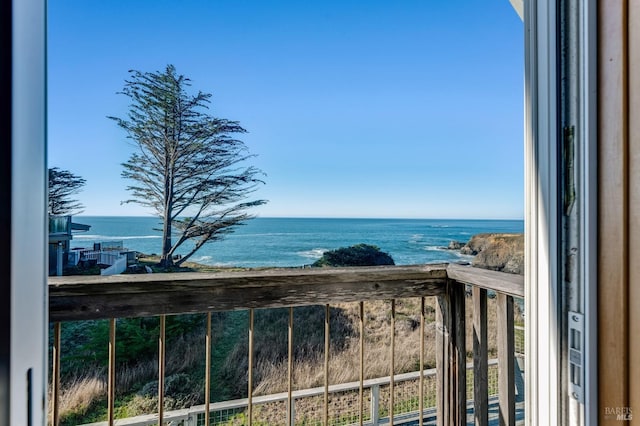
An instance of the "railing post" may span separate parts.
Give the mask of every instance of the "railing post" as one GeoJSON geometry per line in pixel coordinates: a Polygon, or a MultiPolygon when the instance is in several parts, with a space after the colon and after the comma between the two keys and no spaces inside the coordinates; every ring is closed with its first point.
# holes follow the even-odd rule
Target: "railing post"
{"type": "Polygon", "coordinates": [[[376,426],[379,424],[379,395],[380,389],[379,385],[375,384],[370,387],[371,397],[370,405],[371,417],[371,425],[376,426]]]}
{"type": "MultiPolygon", "coordinates": [[[[197,426],[197,415],[189,414],[189,416],[184,421],[184,426],[197,426]]],[[[205,426],[208,426],[206,422],[205,421],[205,426]]]]}
{"type": "Polygon", "coordinates": [[[438,297],[436,314],[437,328],[436,343],[437,393],[437,422],[438,426],[462,425],[466,424],[466,356],[465,333],[465,292],[464,285],[453,281],[448,281],[446,295],[438,297]]]}
{"type": "Polygon", "coordinates": [[[436,403],[437,425],[442,426],[449,425],[449,403],[448,399],[449,387],[449,365],[448,361],[449,357],[449,334],[450,322],[449,315],[450,305],[448,291],[445,295],[437,297],[436,302],[436,377],[437,399],[436,403]]]}
{"type": "Polygon", "coordinates": [[[475,426],[481,426],[488,425],[488,354],[487,317],[487,290],[474,286],[472,290],[473,304],[473,345],[474,411],[474,422],[475,426]]]}
{"type": "Polygon", "coordinates": [[[515,403],[514,348],[514,314],[513,297],[498,292],[497,299],[497,328],[498,356],[499,410],[499,421],[500,425],[511,426],[515,425],[515,403]]]}
{"type": "Polygon", "coordinates": [[[289,426],[295,426],[295,398],[291,398],[290,411],[289,413],[290,417],[290,421],[289,426]]]}

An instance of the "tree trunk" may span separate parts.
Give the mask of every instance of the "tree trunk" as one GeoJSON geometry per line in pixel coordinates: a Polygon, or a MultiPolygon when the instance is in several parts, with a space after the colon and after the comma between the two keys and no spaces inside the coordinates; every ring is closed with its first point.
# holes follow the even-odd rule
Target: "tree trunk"
{"type": "Polygon", "coordinates": [[[169,267],[173,266],[173,258],[171,253],[172,245],[172,218],[173,196],[173,177],[171,171],[172,164],[170,162],[168,157],[167,160],[167,165],[165,169],[165,197],[164,202],[163,235],[163,242],[160,263],[161,267],[169,267]]]}

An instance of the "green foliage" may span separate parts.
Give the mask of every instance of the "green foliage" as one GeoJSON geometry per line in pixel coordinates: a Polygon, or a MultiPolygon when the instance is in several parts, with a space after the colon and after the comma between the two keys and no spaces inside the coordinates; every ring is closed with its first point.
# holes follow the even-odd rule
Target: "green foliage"
{"type": "MultiPolygon", "coordinates": [[[[62,328],[62,337],[65,347],[74,347],[74,350],[63,354],[63,371],[68,371],[86,367],[86,363],[106,367],[108,358],[109,321],[105,320],[98,321],[86,321],[71,323],[65,323],[62,328]]],[[[121,364],[130,364],[157,356],[159,329],[159,317],[150,317],[148,318],[121,318],[116,321],[116,363],[121,364]]],[[[204,324],[203,315],[179,315],[166,317],[166,323],[165,334],[168,341],[193,332],[204,324]]]]}
{"type": "Polygon", "coordinates": [[[362,243],[353,246],[325,252],[321,258],[311,266],[318,267],[330,266],[334,267],[361,266],[395,265],[391,256],[387,253],[381,251],[379,247],[362,243]]]}

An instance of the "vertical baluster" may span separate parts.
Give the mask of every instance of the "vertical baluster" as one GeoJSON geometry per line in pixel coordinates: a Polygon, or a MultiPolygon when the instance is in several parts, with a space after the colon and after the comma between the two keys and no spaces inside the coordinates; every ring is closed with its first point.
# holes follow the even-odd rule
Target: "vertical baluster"
{"type": "Polygon", "coordinates": [[[394,392],[395,350],[395,319],[396,315],[395,308],[395,299],[391,299],[391,323],[390,327],[391,329],[390,366],[390,389],[389,412],[389,424],[393,426],[394,418],[394,404],[395,400],[394,396],[394,392]]]}
{"type": "Polygon", "coordinates": [[[295,421],[293,409],[292,389],[293,369],[293,322],[294,318],[293,311],[293,307],[289,307],[289,312],[288,339],[288,394],[287,401],[288,407],[287,412],[288,420],[287,424],[290,426],[294,425],[295,421]]]}
{"type": "Polygon", "coordinates": [[[248,339],[249,339],[248,368],[248,424],[252,426],[253,416],[253,356],[254,350],[253,351],[254,330],[254,310],[252,307],[249,311],[249,328],[248,339]]]}
{"type": "Polygon", "coordinates": [[[53,402],[52,411],[52,426],[59,426],[59,412],[60,390],[60,365],[61,351],[60,353],[61,345],[61,324],[57,321],[54,325],[54,339],[52,359],[52,377],[53,381],[52,386],[52,398],[53,402]]]}
{"type": "Polygon", "coordinates": [[[506,425],[511,426],[515,424],[515,391],[514,360],[514,318],[513,297],[498,292],[497,299],[497,323],[498,331],[497,335],[498,347],[498,371],[499,393],[499,404],[500,408],[499,413],[500,425],[506,425]]]}
{"type": "Polygon", "coordinates": [[[359,321],[359,331],[360,335],[359,348],[359,358],[360,356],[359,364],[360,368],[359,377],[359,425],[362,426],[363,424],[364,417],[363,413],[364,409],[364,302],[360,301],[359,304],[359,312],[360,316],[359,321]]]}
{"type": "Polygon", "coordinates": [[[164,414],[164,392],[165,370],[165,351],[166,343],[165,339],[166,327],[166,316],[161,314],[160,319],[159,344],[158,382],[158,425],[163,426],[164,414]]]}
{"type": "Polygon", "coordinates": [[[211,362],[212,328],[211,324],[212,322],[212,316],[211,312],[208,312],[206,321],[205,356],[205,411],[204,416],[205,426],[210,426],[210,421],[209,419],[210,415],[210,404],[211,374],[211,362]]]}
{"type": "Polygon", "coordinates": [[[487,290],[474,286],[472,291],[473,303],[473,348],[474,370],[474,421],[475,426],[483,426],[488,424],[488,349],[487,326],[487,290]]]}
{"type": "Polygon", "coordinates": [[[328,426],[329,417],[328,414],[328,409],[329,401],[328,397],[329,379],[329,361],[330,339],[330,307],[328,303],[325,307],[325,345],[324,352],[325,350],[324,373],[324,422],[325,426],[328,426]]]}
{"type": "Polygon", "coordinates": [[[419,390],[419,426],[423,426],[424,420],[423,421],[424,413],[424,362],[425,332],[425,298],[422,296],[421,301],[420,328],[420,367],[419,390]]]}
{"type": "Polygon", "coordinates": [[[110,322],[109,330],[108,365],[108,422],[109,426],[113,426],[114,422],[115,387],[115,372],[116,368],[115,364],[116,358],[116,319],[112,318],[110,322]]]}

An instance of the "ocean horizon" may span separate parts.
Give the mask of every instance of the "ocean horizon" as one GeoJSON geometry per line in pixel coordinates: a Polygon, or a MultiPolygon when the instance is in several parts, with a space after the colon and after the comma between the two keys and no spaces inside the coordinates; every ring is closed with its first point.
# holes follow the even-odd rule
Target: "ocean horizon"
{"type": "MultiPolygon", "coordinates": [[[[375,245],[392,256],[397,265],[468,261],[472,258],[444,248],[452,241],[466,242],[475,234],[488,232],[511,233],[520,233],[524,231],[524,221],[516,219],[508,220],[478,219],[393,219],[355,218],[309,218],[259,217],[250,220],[223,239],[206,244],[188,260],[214,266],[263,267],[296,267],[310,264],[321,257],[323,252],[362,243],[375,245]]],[[[125,248],[148,254],[158,254],[161,249],[161,223],[158,218],[149,216],[74,216],[74,222],[92,226],[88,232],[74,234],[71,248],[92,248],[94,243],[121,241],[125,248]]],[[[176,252],[183,255],[189,251],[190,243],[186,243],[176,252]]]]}

